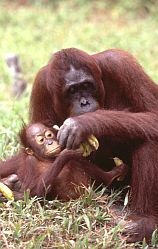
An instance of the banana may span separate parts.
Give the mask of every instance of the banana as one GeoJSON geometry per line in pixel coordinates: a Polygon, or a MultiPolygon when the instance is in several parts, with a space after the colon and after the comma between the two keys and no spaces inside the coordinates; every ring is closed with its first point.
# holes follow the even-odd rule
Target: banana
{"type": "MultiPolygon", "coordinates": [[[[118,167],[123,164],[123,161],[120,159],[116,157],[113,158],[113,159],[115,163],[116,167],[118,167]]],[[[123,176],[119,176],[117,179],[117,181],[122,181],[124,178],[124,174],[123,176]]]]}
{"type": "Polygon", "coordinates": [[[92,151],[95,150],[90,146],[92,145],[90,145],[86,142],[82,143],[80,146],[80,150],[82,151],[83,155],[83,157],[85,157],[89,156],[92,151]]]}
{"type": "Polygon", "coordinates": [[[10,191],[12,190],[8,188],[7,185],[3,184],[5,183],[0,182],[0,191],[4,197],[8,199],[9,200],[14,201],[14,196],[12,191],[10,191]]]}
{"type": "Polygon", "coordinates": [[[94,147],[94,148],[96,151],[99,147],[99,143],[97,139],[94,135],[91,135],[88,139],[89,142],[92,147],[94,147]]]}
{"type": "Polygon", "coordinates": [[[92,152],[98,149],[99,145],[99,143],[97,139],[94,135],[92,135],[87,139],[89,140],[83,143],[81,143],[80,148],[83,153],[83,157],[86,157],[90,155],[91,153],[92,152]]]}
{"type": "Polygon", "coordinates": [[[115,163],[116,166],[121,166],[119,165],[123,164],[123,161],[116,157],[113,158],[113,159],[115,163]]]}

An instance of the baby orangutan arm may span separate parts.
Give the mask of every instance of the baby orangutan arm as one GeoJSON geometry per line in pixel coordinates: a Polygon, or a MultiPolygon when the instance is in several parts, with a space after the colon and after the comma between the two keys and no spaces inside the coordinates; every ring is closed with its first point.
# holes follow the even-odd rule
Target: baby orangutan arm
{"type": "Polygon", "coordinates": [[[65,148],[65,150],[61,152],[52,165],[39,179],[37,186],[38,187],[33,190],[33,195],[37,195],[39,197],[44,196],[45,192],[49,193],[53,187],[53,183],[61,171],[64,170],[64,166],[69,162],[73,168],[75,165],[74,161],[70,161],[74,159],[78,161],[81,168],[84,170],[88,177],[96,181],[97,184],[104,184],[105,186],[109,186],[116,178],[120,177],[124,177],[127,173],[127,167],[121,160],[121,164],[110,171],[106,172],[94,164],[93,164],[87,160],[85,160],[82,156],[82,152],[79,150],[75,151],[71,150],[66,150],[65,148]]]}

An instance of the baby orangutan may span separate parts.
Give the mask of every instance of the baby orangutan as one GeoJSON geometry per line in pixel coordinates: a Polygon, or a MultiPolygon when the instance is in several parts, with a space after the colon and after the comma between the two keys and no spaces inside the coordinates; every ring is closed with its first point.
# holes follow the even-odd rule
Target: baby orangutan
{"type": "Polygon", "coordinates": [[[83,193],[85,189],[83,186],[88,187],[92,179],[95,180],[96,184],[102,184],[109,186],[113,181],[115,179],[121,176],[125,176],[127,172],[127,168],[125,164],[121,162],[119,167],[115,167],[110,171],[106,172],[101,169],[82,156],[83,152],[80,148],[75,151],[73,150],[62,150],[57,141],[56,136],[57,131],[53,128],[51,129],[40,123],[35,123],[21,129],[20,138],[23,147],[18,154],[9,159],[0,162],[0,177],[3,178],[7,177],[6,179],[2,179],[2,182],[9,186],[18,180],[18,183],[14,192],[15,196],[15,199],[21,199],[25,190],[30,189],[30,196],[36,196],[41,197],[45,196],[51,199],[57,198],[64,201],[77,198],[83,193]],[[12,176],[11,174],[17,174],[12,176]]]}

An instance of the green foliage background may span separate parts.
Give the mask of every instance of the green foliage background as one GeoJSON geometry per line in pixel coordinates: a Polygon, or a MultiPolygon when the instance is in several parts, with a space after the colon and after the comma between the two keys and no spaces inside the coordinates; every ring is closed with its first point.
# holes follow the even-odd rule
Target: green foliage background
{"type": "MultiPolygon", "coordinates": [[[[26,0],[9,1],[5,0],[1,0],[0,3],[0,93],[0,118],[1,122],[0,133],[0,137],[3,144],[0,151],[2,155],[13,153],[12,144],[21,125],[21,119],[27,121],[28,113],[28,107],[30,90],[35,76],[40,67],[47,63],[52,53],[63,48],[72,47],[77,47],[91,53],[102,51],[109,48],[119,48],[127,50],[135,55],[146,71],[156,82],[158,78],[157,74],[158,62],[157,58],[158,48],[157,44],[158,40],[158,27],[157,29],[158,15],[156,9],[158,5],[157,1],[141,1],[115,0],[111,1],[107,0],[92,1],[74,0],[61,1],[49,0],[32,1],[26,0]],[[24,97],[18,102],[11,97],[11,88],[12,82],[5,61],[5,56],[10,52],[16,52],[20,57],[25,77],[28,82],[28,87],[24,97]]],[[[17,143],[13,144],[16,148],[17,143]]]]}
{"type": "MultiPolygon", "coordinates": [[[[40,68],[47,63],[52,53],[63,48],[72,47],[76,47],[84,50],[90,53],[93,53],[105,50],[109,48],[120,48],[128,51],[135,55],[138,60],[143,66],[148,74],[156,81],[158,80],[158,75],[157,71],[158,67],[158,14],[157,10],[158,6],[158,1],[150,0],[135,0],[131,1],[127,0],[101,0],[97,1],[73,0],[60,1],[54,0],[20,0],[14,1],[1,0],[0,3],[0,95],[0,157],[3,158],[10,156],[16,153],[19,147],[17,135],[23,121],[27,122],[28,118],[28,109],[30,92],[35,75],[40,68]],[[5,61],[6,56],[10,51],[19,54],[24,73],[24,76],[28,83],[27,89],[23,97],[18,101],[11,96],[12,79],[9,74],[5,61]]],[[[80,247],[71,246],[66,248],[105,248],[101,242],[100,247],[92,247],[93,242],[90,247],[87,241],[80,247]]],[[[41,248],[42,242],[37,238],[40,246],[36,248],[41,248]]],[[[109,248],[119,248],[119,245],[115,245],[109,248]]],[[[15,240],[13,244],[18,247],[15,240]]],[[[35,236],[31,241],[36,240],[35,236]]],[[[145,243],[143,248],[147,248],[145,243]]],[[[31,249],[36,247],[27,247],[31,249]]]]}

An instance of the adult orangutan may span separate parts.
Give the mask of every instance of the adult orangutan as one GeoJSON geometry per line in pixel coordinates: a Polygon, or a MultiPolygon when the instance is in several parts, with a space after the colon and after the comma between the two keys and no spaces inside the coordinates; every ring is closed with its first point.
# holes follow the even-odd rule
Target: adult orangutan
{"type": "Polygon", "coordinates": [[[52,125],[57,124],[61,127],[57,137],[60,144],[69,149],[74,149],[78,147],[81,142],[85,141],[90,134],[94,134],[99,140],[100,145],[99,149],[91,160],[104,169],[107,170],[105,161],[113,155],[117,156],[130,166],[129,182],[131,186],[131,199],[130,204],[131,210],[135,213],[127,231],[131,231],[131,241],[141,240],[144,236],[149,237],[158,224],[158,168],[157,164],[158,160],[158,87],[144,71],[134,58],[127,52],[117,49],[113,49],[92,55],[78,49],[72,48],[64,49],[54,54],[50,62],[39,71],[36,77],[31,96],[30,113],[30,118],[31,122],[43,122],[52,125]]]}

